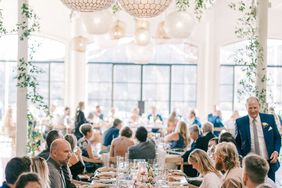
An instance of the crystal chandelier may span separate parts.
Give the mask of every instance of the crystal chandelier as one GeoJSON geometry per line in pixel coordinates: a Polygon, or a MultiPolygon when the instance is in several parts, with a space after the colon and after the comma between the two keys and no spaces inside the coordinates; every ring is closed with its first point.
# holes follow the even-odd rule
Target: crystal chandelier
{"type": "Polygon", "coordinates": [[[108,8],[109,7],[112,5],[114,0],[61,0],[67,7],[73,10],[81,12],[91,12],[108,8]]]}
{"type": "Polygon", "coordinates": [[[142,18],[149,18],[157,16],[161,13],[168,7],[172,0],[118,0],[118,1],[120,5],[126,12],[135,17],[142,18]]]}

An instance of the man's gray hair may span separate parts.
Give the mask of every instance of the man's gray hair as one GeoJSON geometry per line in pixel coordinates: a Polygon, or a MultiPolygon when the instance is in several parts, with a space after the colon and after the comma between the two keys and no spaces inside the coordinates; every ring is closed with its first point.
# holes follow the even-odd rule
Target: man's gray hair
{"type": "Polygon", "coordinates": [[[213,132],[214,126],[212,123],[208,122],[206,122],[205,124],[204,122],[202,129],[203,133],[212,132],[213,132]]]}

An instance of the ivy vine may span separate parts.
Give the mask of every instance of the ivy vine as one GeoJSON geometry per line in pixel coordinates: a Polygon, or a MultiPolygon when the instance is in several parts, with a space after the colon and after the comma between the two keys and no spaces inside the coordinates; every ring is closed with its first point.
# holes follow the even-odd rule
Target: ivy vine
{"type": "MultiPolygon", "coordinates": [[[[48,117],[49,113],[48,107],[45,103],[42,96],[38,92],[39,83],[38,78],[41,73],[43,73],[42,69],[32,63],[34,53],[39,44],[32,44],[29,48],[29,61],[22,57],[18,59],[17,74],[15,78],[17,81],[17,87],[22,88],[27,88],[27,93],[26,97],[28,104],[32,104],[36,106],[36,108],[44,112],[48,117]]],[[[2,9],[0,9],[0,38],[4,35],[14,32],[20,33],[18,32],[21,31],[21,35],[19,37],[20,40],[28,40],[33,32],[38,32],[40,29],[39,17],[35,13],[29,6],[27,3],[23,3],[21,7],[21,14],[24,19],[22,20],[28,20],[28,23],[24,21],[17,23],[15,28],[9,31],[5,28],[3,19],[2,14],[2,9]]],[[[40,131],[36,125],[36,121],[32,113],[28,110],[27,116],[28,124],[28,135],[27,152],[31,154],[31,155],[35,155],[35,153],[38,149],[43,139],[42,135],[40,131]]]]}
{"type": "Polygon", "coordinates": [[[177,11],[187,11],[190,6],[193,5],[194,15],[195,13],[196,18],[200,21],[202,17],[202,15],[206,9],[207,9],[213,5],[215,0],[193,0],[193,2],[192,4],[191,2],[192,0],[176,0],[176,7],[177,11]]]}
{"type": "Polygon", "coordinates": [[[7,31],[5,27],[4,26],[3,18],[2,13],[2,9],[0,9],[0,39],[3,35],[7,34],[7,31]]]}
{"type": "MultiPolygon", "coordinates": [[[[235,33],[238,39],[246,40],[248,42],[244,46],[236,50],[232,56],[233,60],[236,64],[241,66],[241,70],[246,76],[242,78],[239,82],[240,88],[237,89],[238,96],[238,100],[241,101],[245,96],[249,96],[254,95],[259,99],[262,105],[262,111],[267,112],[267,95],[266,88],[260,91],[257,85],[255,85],[256,81],[257,71],[257,67],[258,63],[262,63],[264,59],[263,54],[263,49],[259,41],[258,35],[257,20],[257,5],[249,1],[244,1],[242,0],[236,3],[230,3],[229,6],[232,10],[239,12],[242,16],[237,20],[237,24],[235,28],[235,33]]],[[[266,74],[261,78],[261,82],[267,82],[266,74]]]]}
{"type": "MultiPolygon", "coordinates": [[[[22,88],[27,88],[27,93],[26,98],[29,104],[33,104],[39,110],[44,112],[48,117],[49,113],[48,107],[44,100],[43,96],[39,94],[38,90],[39,86],[39,82],[37,78],[43,73],[43,70],[32,62],[36,49],[40,45],[35,43],[29,47],[29,61],[23,58],[19,58],[18,62],[16,79],[18,80],[17,87],[22,88]]],[[[28,24],[24,21],[17,24],[16,31],[22,31],[19,37],[20,40],[28,40],[33,32],[38,32],[40,29],[40,25],[38,16],[35,13],[29,6],[27,3],[23,3],[21,7],[21,14],[24,18],[23,20],[28,20],[28,24]]],[[[27,117],[28,123],[28,135],[27,152],[32,154],[30,155],[35,155],[35,153],[38,149],[43,139],[41,132],[38,129],[35,118],[28,109],[27,117]]]]}
{"type": "Polygon", "coordinates": [[[116,1],[112,6],[112,12],[114,15],[118,13],[116,12],[118,12],[122,10],[118,2],[116,1]]]}

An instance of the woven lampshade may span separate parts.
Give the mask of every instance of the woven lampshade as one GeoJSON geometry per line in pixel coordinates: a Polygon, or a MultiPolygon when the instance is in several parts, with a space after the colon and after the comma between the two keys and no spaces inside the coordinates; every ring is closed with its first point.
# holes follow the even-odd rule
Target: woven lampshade
{"type": "Polygon", "coordinates": [[[142,18],[149,18],[157,16],[160,14],[168,7],[172,0],[118,0],[118,1],[120,5],[126,12],[135,17],[142,18]]]}
{"type": "Polygon", "coordinates": [[[81,12],[91,12],[108,8],[113,4],[113,0],[61,0],[67,7],[73,10],[81,12]]]}

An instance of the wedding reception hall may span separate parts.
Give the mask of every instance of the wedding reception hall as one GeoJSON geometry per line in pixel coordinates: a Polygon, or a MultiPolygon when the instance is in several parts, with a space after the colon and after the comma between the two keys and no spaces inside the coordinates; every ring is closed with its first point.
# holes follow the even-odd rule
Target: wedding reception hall
{"type": "Polygon", "coordinates": [[[282,187],[282,156],[281,152],[282,118],[282,0],[276,0],[11,0],[0,0],[0,188],[93,188],[97,187],[134,188],[173,188],[177,187],[202,188],[263,188],[282,187]]]}

